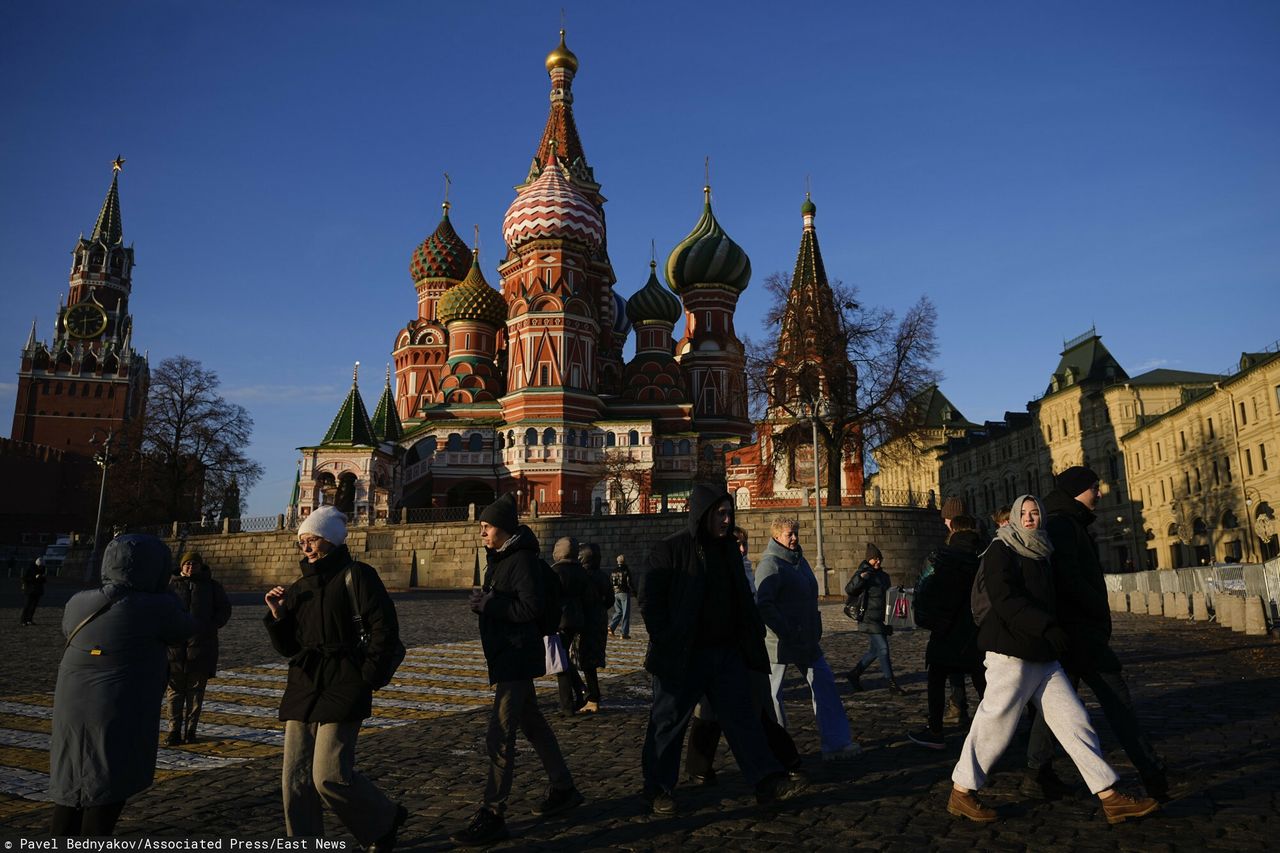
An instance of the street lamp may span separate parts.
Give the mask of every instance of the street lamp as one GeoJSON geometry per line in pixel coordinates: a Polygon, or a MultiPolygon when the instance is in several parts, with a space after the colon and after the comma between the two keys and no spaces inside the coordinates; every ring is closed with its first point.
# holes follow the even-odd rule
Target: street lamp
{"type": "Polygon", "coordinates": [[[818,425],[818,419],[820,411],[820,401],[817,399],[805,400],[805,406],[809,408],[812,432],[815,522],[817,556],[817,564],[815,568],[822,576],[824,596],[830,595],[829,580],[824,558],[821,509],[821,492],[819,464],[818,425]]]}
{"type": "MultiPolygon", "coordinates": [[[[104,503],[106,482],[108,469],[111,464],[110,449],[114,434],[114,430],[108,428],[105,438],[102,442],[102,449],[93,456],[94,461],[102,470],[99,498],[93,540],[93,548],[92,557],[86,571],[85,582],[91,581],[97,569],[100,558],[99,540],[104,503]]],[[[90,439],[90,444],[98,444],[98,431],[95,429],[90,439]]]]}

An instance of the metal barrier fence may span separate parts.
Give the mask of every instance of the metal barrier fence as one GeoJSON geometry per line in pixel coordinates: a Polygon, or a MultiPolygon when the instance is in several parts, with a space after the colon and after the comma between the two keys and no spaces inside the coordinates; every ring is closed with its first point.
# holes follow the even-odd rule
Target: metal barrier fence
{"type": "Polygon", "coordinates": [[[1210,608],[1216,610],[1215,597],[1222,595],[1237,595],[1262,598],[1270,622],[1280,621],[1280,557],[1262,564],[1221,564],[1205,567],[1105,575],[1107,590],[1115,592],[1166,592],[1203,593],[1210,608]]]}

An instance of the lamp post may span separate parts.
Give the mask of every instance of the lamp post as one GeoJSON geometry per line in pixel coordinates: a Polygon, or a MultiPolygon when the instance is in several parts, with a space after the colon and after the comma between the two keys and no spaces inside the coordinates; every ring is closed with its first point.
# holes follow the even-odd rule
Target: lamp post
{"type": "MultiPolygon", "coordinates": [[[[97,569],[100,558],[99,541],[105,494],[105,488],[108,470],[111,463],[110,449],[114,434],[114,430],[108,429],[105,438],[102,442],[102,450],[94,455],[94,461],[102,470],[99,498],[93,540],[93,548],[92,557],[86,571],[85,581],[91,581],[97,569]]],[[[98,432],[96,429],[89,440],[91,444],[98,444],[98,432]]]]}
{"type": "Polygon", "coordinates": [[[829,595],[829,580],[824,556],[822,531],[821,496],[818,433],[819,401],[815,399],[806,402],[810,412],[812,435],[814,487],[815,500],[814,505],[815,509],[816,555],[817,564],[815,570],[821,574],[824,596],[829,595]]]}

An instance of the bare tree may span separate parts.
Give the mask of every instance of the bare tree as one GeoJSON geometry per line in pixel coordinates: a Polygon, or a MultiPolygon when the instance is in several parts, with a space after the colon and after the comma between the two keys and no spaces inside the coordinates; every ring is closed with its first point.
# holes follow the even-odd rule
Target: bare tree
{"type": "Polygon", "coordinates": [[[648,490],[651,477],[650,472],[642,466],[636,454],[636,448],[619,446],[603,448],[601,459],[592,467],[595,480],[605,486],[606,500],[617,502],[618,514],[626,514],[632,511],[640,499],[648,490]]]}
{"type": "Polygon", "coordinates": [[[862,464],[862,449],[913,432],[919,425],[919,413],[910,404],[913,397],[940,377],[932,363],[936,355],[936,311],[930,300],[923,296],[899,318],[891,309],[860,305],[857,287],[832,280],[828,292],[805,310],[787,310],[792,281],[790,274],[774,272],[763,281],[771,301],[764,320],[765,330],[776,331],[775,337],[747,341],[747,374],[753,419],[786,424],[774,438],[775,457],[785,456],[812,442],[811,424],[816,409],[821,454],[824,459],[828,505],[841,504],[841,458],[847,454],[862,464]]]}

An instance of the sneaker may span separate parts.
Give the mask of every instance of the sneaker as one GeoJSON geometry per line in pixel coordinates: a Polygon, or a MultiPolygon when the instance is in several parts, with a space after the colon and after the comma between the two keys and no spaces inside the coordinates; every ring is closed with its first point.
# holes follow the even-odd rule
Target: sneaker
{"type": "Polygon", "coordinates": [[[763,805],[795,798],[804,792],[808,786],[807,780],[794,779],[788,773],[777,773],[762,780],[756,787],[756,798],[758,804],[763,805]]]}
{"type": "Polygon", "coordinates": [[[645,792],[644,797],[648,805],[651,814],[657,815],[670,816],[677,814],[678,808],[672,792],[660,789],[655,792],[645,792]]]}
{"type": "Polygon", "coordinates": [[[996,810],[985,805],[970,791],[960,791],[952,786],[947,806],[947,810],[949,814],[980,823],[994,822],[999,818],[996,810]]]}
{"type": "Polygon", "coordinates": [[[842,761],[854,759],[863,755],[864,751],[862,747],[856,743],[852,743],[838,750],[822,753],[822,761],[842,761]]]}
{"type": "Polygon", "coordinates": [[[1054,801],[1059,800],[1071,794],[1073,789],[1058,776],[1051,767],[1045,767],[1038,771],[1028,770],[1025,775],[1020,785],[1020,793],[1026,797],[1048,801],[1054,801]]]}
{"type": "Polygon", "coordinates": [[[380,837],[368,848],[370,853],[391,853],[396,844],[399,829],[406,821],[408,816],[407,809],[401,804],[397,804],[390,829],[380,837]]]}
{"type": "Polygon", "coordinates": [[[1103,812],[1108,824],[1118,824],[1130,819],[1145,816],[1159,809],[1159,803],[1150,797],[1134,798],[1119,792],[1115,792],[1109,797],[1102,800],[1103,812]]]}
{"type": "Polygon", "coordinates": [[[486,807],[482,806],[477,812],[468,826],[450,837],[455,844],[468,847],[485,846],[493,844],[508,838],[509,834],[502,816],[486,807]]]}
{"type": "Polygon", "coordinates": [[[920,746],[935,750],[941,750],[945,748],[945,741],[942,733],[926,729],[915,732],[909,732],[907,736],[910,741],[920,746]]]}
{"type": "Polygon", "coordinates": [[[583,803],[585,799],[575,786],[563,789],[550,788],[545,799],[533,809],[533,814],[538,816],[549,817],[563,813],[583,803]]]}

